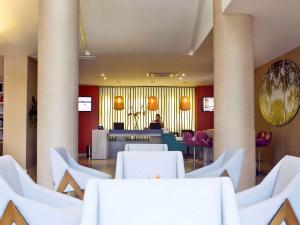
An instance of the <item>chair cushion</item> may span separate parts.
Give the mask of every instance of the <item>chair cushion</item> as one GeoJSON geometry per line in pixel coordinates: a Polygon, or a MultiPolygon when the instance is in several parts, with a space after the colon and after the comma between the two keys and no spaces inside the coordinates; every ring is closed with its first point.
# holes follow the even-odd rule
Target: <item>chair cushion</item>
{"type": "Polygon", "coordinates": [[[13,157],[6,155],[8,156],[4,156],[0,157],[0,174],[8,184],[17,194],[22,195],[23,195],[22,187],[19,178],[18,173],[16,169],[15,164],[12,158],[13,157]]]}
{"type": "Polygon", "coordinates": [[[273,196],[279,194],[286,186],[296,175],[296,174],[300,172],[300,158],[291,156],[285,156],[280,167],[278,174],[276,183],[274,188],[273,195],[273,196]]]}
{"type": "Polygon", "coordinates": [[[161,178],[177,178],[177,152],[161,152],[157,151],[158,152],[128,152],[123,156],[124,174],[124,179],[147,179],[147,178],[151,179],[157,176],[161,178]],[[165,155],[164,153],[169,153],[165,155]]]}

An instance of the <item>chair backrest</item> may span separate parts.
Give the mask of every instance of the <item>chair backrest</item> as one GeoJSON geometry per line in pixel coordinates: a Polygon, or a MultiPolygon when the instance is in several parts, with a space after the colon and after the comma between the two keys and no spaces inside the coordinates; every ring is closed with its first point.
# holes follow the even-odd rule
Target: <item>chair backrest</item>
{"type": "Polygon", "coordinates": [[[65,173],[70,167],[68,156],[66,150],[62,147],[55,147],[50,149],[51,167],[52,171],[53,185],[56,190],[58,186],[60,184],[61,180],[65,173]]]}
{"type": "Polygon", "coordinates": [[[161,134],[161,140],[163,144],[167,144],[168,145],[174,143],[176,143],[177,142],[175,136],[173,134],[169,133],[165,133],[161,134]]]}
{"type": "MultiPolygon", "coordinates": [[[[2,177],[7,183],[17,194],[22,195],[23,195],[23,193],[21,183],[17,169],[13,158],[9,155],[5,155],[5,156],[0,157],[0,174],[2,177]]],[[[0,195],[1,197],[1,192],[0,195]]]]}
{"type": "Polygon", "coordinates": [[[279,171],[277,177],[276,182],[274,187],[273,196],[279,194],[291,181],[296,175],[300,173],[300,158],[298,157],[290,156],[286,156],[279,162],[281,163],[279,171]]]}
{"type": "Polygon", "coordinates": [[[212,147],[212,138],[211,138],[203,131],[197,131],[195,135],[195,140],[198,146],[207,147],[209,148],[212,147]]]}
{"type": "Polygon", "coordinates": [[[89,182],[85,194],[84,205],[81,225],[172,225],[240,225],[239,221],[238,208],[235,199],[235,195],[232,184],[228,178],[212,178],[208,179],[181,179],[159,180],[93,180],[89,182]]]}
{"type": "Polygon", "coordinates": [[[256,139],[264,139],[266,137],[267,133],[266,131],[260,131],[257,135],[256,139]]]}
{"type": "Polygon", "coordinates": [[[128,152],[119,152],[117,158],[116,173],[115,177],[121,179],[142,179],[165,178],[183,178],[185,174],[184,173],[184,166],[182,153],[177,151],[146,151],[142,152],[138,151],[130,151],[128,152]]]}
{"type": "Polygon", "coordinates": [[[125,151],[168,151],[168,147],[167,144],[126,144],[125,147],[125,151]]]}
{"type": "Polygon", "coordinates": [[[268,144],[270,144],[272,139],[272,132],[271,131],[267,133],[265,137],[265,141],[266,140],[268,144]]]}
{"type": "Polygon", "coordinates": [[[227,171],[230,177],[235,188],[236,189],[238,188],[241,172],[244,155],[244,150],[242,149],[229,149],[224,153],[222,165],[222,169],[227,171]]]}
{"type": "Polygon", "coordinates": [[[193,137],[193,135],[189,132],[183,132],[182,137],[183,135],[183,142],[186,144],[188,140],[192,139],[193,137]]]}

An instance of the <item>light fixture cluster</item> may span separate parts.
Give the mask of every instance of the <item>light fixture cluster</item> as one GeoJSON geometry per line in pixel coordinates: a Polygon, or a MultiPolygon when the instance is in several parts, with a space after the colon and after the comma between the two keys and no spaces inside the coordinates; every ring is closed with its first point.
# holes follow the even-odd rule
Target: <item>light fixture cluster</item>
{"type": "MultiPolygon", "coordinates": [[[[180,107],[179,105],[180,110],[185,111],[189,111],[191,108],[191,104],[190,97],[188,96],[181,96],[180,101],[180,107]]],[[[149,96],[148,99],[148,107],[147,107],[149,111],[156,111],[159,109],[158,98],[157,96],[149,96]]],[[[124,97],[122,96],[115,96],[114,98],[113,107],[114,105],[114,110],[122,110],[125,108],[124,97]]]]}
{"type": "Polygon", "coordinates": [[[103,73],[101,73],[100,76],[103,80],[107,80],[107,76],[103,73]]]}
{"type": "Polygon", "coordinates": [[[163,72],[164,73],[160,72],[148,72],[147,74],[146,72],[146,77],[150,78],[159,77],[168,78],[166,77],[173,78],[178,78],[180,80],[184,79],[186,76],[186,74],[184,73],[176,73],[170,72],[172,73],[168,72],[169,73],[163,72]]]}

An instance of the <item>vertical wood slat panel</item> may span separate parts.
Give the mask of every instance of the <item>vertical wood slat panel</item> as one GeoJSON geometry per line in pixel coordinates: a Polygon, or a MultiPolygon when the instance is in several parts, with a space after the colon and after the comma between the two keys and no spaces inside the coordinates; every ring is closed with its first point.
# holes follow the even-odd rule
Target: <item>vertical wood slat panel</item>
{"type": "Polygon", "coordinates": [[[140,114],[139,128],[142,129],[149,126],[149,124],[154,118],[156,113],[160,113],[165,124],[165,127],[169,128],[171,132],[176,132],[181,133],[181,129],[188,129],[195,130],[195,88],[191,87],[101,87],[100,90],[99,118],[100,124],[104,126],[107,129],[112,129],[113,122],[124,122],[127,129],[134,129],[134,122],[133,118],[126,115],[130,112],[139,112],[142,108],[145,110],[145,114],[140,114]],[[147,106],[148,96],[158,96],[159,107],[158,111],[148,111],[147,106]],[[125,105],[125,109],[121,111],[113,110],[113,101],[114,97],[120,95],[124,97],[125,105]],[[191,101],[191,111],[182,111],[179,109],[181,96],[189,96],[191,101]],[[132,109],[129,107],[132,106],[132,109]]]}

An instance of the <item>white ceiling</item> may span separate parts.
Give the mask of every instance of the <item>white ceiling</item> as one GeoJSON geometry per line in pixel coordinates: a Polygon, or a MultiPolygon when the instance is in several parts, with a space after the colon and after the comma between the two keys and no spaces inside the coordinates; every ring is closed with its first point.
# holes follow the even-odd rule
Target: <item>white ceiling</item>
{"type": "Polygon", "coordinates": [[[81,11],[85,28],[87,35],[88,44],[91,50],[92,54],[98,55],[117,54],[174,54],[187,55],[190,50],[193,32],[197,15],[198,4],[199,0],[181,0],[177,1],[171,0],[124,0],[120,1],[104,0],[83,0],[81,3],[81,11]]]}
{"type": "Polygon", "coordinates": [[[230,13],[235,13],[235,12],[253,15],[254,19],[254,29],[255,65],[258,66],[263,64],[295,48],[300,46],[300,0],[232,0],[225,12],[230,13]]]}
{"type": "MultiPolygon", "coordinates": [[[[102,85],[183,85],[192,86],[201,84],[212,83],[213,74],[212,37],[211,33],[206,37],[212,25],[211,0],[162,0],[124,0],[120,1],[104,0],[81,0],[81,11],[83,23],[86,33],[88,47],[91,53],[97,56],[95,60],[80,60],[80,80],[81,84],[102,85]],[[158,78],[153,80],[145,77],[146,72],[175,72],[187,74],[185,82],[175,79],[158,78]],[[99,78],[99,73],[105,73],[109,79],[105,80],[99,78]],[[193,56],[187,56],[190,50],[197,51],[193,56]],[[200,48],[196,50],[200,44],[200,48]]],[[[256,67],[300,45],[300,0],[231,0],[225,12],[230,13],[246,13],[254,16],[254,33],[255,59],[256,67]]],[[[0,55],[16,54],[37,55],[37,49],[38,0],[0,0],[0,55]]]]}
{"type": "Polygon", "coordinates": [[[212,33],[210,33],[205,40],[194,56],[183,55],[159,54],[154,55],[140,54],[132,54],[98,55],[95,60],[81,60],[80,65],[80,74],[84,74],[84,76],[80,76],[80,84],[97,85],[107,85],[112,86],[125,85],[148,85],[155,86],[159,85],[168,86],[193,86],[201,84],[211,84],[213,79],[212,74],[213,65],[212,42],[212,33]],[[168,72],[185,73],[186,77],[182,80],[175,78],[146,78],[146,72],[168,72]],[[105,80],[99,75],[103,73],[107,76],[107,80],[105,80]]]}

